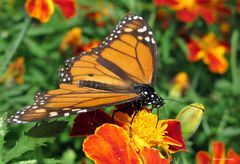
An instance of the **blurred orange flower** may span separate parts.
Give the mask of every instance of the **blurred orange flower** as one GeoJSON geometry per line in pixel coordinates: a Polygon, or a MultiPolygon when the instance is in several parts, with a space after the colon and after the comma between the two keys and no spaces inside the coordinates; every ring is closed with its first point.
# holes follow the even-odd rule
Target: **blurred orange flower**
{"type": "Polygon", "coordinates": [[[212,158],[211,156],[208,152],[204,151],[199,151],[196,155],[196,160],[197,164],[239,164],[240,162],[240,155],[236,153],[233,149],[229,149],[227,156],[226,157],[225,150],[225,146],[223,142],[218,141],[214,141],[212,144],[212,158]]]}
{"type": "Polygon", "coordinates": [[[157,121],[158,119],[157,115],[154,115],[146,109],[139,111],[133,119],[134,114],[130,118],[127,113],[118,112],[115,119],[123,125],[121,126],[109,124],[103,124],[102,126],[98,127],[94,134],[87,137],[83,144],[83,150],[89,158],[93,160],[97,163],[104,163],[108,162],[113,163],[131,163],[134,161],[137,163],[141,163],[141,159],[147,163],[155,162],[158,163],[162,162],[167,163],[171,160],[170,153],[174,153],[180,151],[186,151],[186,147],[182,137],[181,131],[180,122],[176,120],[165,120],[157,121]],[[168,160],[164,157],[158,149],[154,148],[156,145],[168,155],[168,160]]]}
{"type": "Polygon", "coordinates": [[[37,19],[42,23],[48,22],[54,11],[54,5],[56,4],[61,10],[63,14],[66,19],[71,18],[76,15],[76,1],[74,0],[27,0],[25,4],[26,12],[27,10],[28,15],[37,19]]]}
{"type": "Polygon", "coordinates": [[[220,15],[225,15],[229,13],[230,13],[230,9],[228,9],[225,5],[225,0],[154,0],[155,4],[158,6],[166,5],[177,12],[176,15],[178,19],[184,22],[191,22],[195,21],[198,17],[202,17],[206,22],[210,24],[214,23],[217,19],[219,14],[220,15]]]}
{"type": "Polygon", "coordinates": [[[225,58],[224,56],[228,50],[228,46],[222,42],[219,41],[214,33],[210,33],[201,38],[197,38],[197,37],[191,39],[191,40],[187,45],[190,53],[189,56],[189,61],[191,62],[195,62],[201,60],[203,60],[204,63],[208,65],[209,69],[212,73],[217,73],[222,74],[226,72],[228,68],[228,62],[225,58]]]}
{"type": "Polygon", "coordinates": [[[84,11],[85,12],[88,19],[88,20],[93,21],[96,25],[98,27],[104,27],[106,25],[105,20],[105,18],[106,16],[111,18],[114,19],[113,14],[112,16],[114,9],[114,5],[110,2],[104,2],[103,4],[103,1],[96,1],[95,4],[96,5],[92,4],[90,6],[86,5],[82,5],[81,7],[82,11],[84,11]]]}
{"type": "Polygon", "coordinates": [[[184,93],[188,87],[189,85],[189,81],[188,74],[185,72],[181,72],[176,75],[175,76],[172,82],[173,84],[173,85],[170,91],[169,95],[172,97],[176,98],[180,98],[184,93]]]}
{"type": "Polygon", "coordinates": [[[0,83],[10,83],[23,84],[24,82],[24,74],[25,70],[24,63],[24,58],[22,57],[18,57],[16,60],[9,64],[8,68],[4,74],[0,77],[0,83]]]}
{"type": "Polygon", "coordinates": [[[82,38],[82,32],[81,28],[77,27],[74,28],[70,30],[70,31],[66,33],[60,45],[60,50],[65,52],[69,45],[72,49],[74,54],[77,54],[84,51],[89,51],[93,48],[98,47],[96,46],[100,45],[100,41],[93,40],[86,44],[83,43],[82,38]]]}
{"type": "Polygon", "coordinates": [[[60,49],[61,51],[65,51],[69,45],[73,50],[74,52],[78,51],[79,47],[81,47],[83,43],[82,42],[82,32],[81,28],[77,27],[76,27],[72,29],[66,33],[62,41],[61,40],[60,49]]]}
{"type": "Polygon", "coordinates": [[[101,42],[97,40],[91,40],[89,43],[85,44],[83,44],[80,48],[80,52],[87,51],[85,52],[90,51],[92,51],[90,50],[99,46],[101,42]]]}

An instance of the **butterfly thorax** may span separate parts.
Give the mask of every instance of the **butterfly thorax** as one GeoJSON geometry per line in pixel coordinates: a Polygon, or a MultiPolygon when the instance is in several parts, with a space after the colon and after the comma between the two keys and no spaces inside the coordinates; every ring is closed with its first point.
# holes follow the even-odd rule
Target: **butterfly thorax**
{"type": "Polygon", "coordinates": [[[164,105],[164,101],[162,97],[158,96],[155,91],[154,88],[149,85],[141,84],[135,84],[134,87],[135,91],[139,94],[140,94],[141,100],[143,104],[143,105],[148,106],[148,105],[152,105],[152,107],[157,108],[158,108],[164,105]]]}

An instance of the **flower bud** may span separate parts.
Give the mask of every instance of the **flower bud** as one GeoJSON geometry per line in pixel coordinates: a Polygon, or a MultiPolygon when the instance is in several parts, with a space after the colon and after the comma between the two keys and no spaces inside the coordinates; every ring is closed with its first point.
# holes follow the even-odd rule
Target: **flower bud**
{"type": "Polygon", "coordinates": [[[187,139],[191,137],[195,132],[199,126],[201,122],[205,108],[202,104],[198,103],[194,103],[194,104],[189,105],[185,107],[178,113],[177,118],[181,123],[182,131],[182,132],[184,139],[187,139]]]}

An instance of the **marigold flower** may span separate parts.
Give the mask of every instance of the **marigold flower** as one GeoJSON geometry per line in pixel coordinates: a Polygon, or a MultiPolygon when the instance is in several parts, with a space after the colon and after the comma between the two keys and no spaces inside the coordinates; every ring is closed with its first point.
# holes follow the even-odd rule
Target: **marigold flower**
{"type": "Polygon", "coordinates": [[[214,33],[210,33],[201,38],[192,38],[190,42],[187,45],[190,53],[189,56],[189,61],[191,62],[195,62],[201,60],[207,65],[208,65],[209,69],[212,73],[217,73],[222,74],[226,72],[228,68],[228,63],[226,59],[224,57],[225,53],[228,51],[228,47],[223,43],[218,40],[214,33]]]}
{"type": "Polygon", "coordinates": [[[24,74],[25,70],[24,63],[24,58],[22,57],[18,57],[16,60],[9,64],[9,65],[6,71],[0,78],[0,83],[10,83],[23,84],[24,82],[24,74]]]}
{"type": "Polygon", "coordinates": [[[169,6],[169,7],[177,12],[176,15],[178,19],[184,22],[191,22],[195,21],[198,17],[202,17],[207,23],[214,23],[217,19],[218,15],[225,15],[229,13],[230,13],[230,9],[228,9],[225,5],[225,0],[156,0],[154,1],[157,6],[161,6],[164,5],[169,6]]]}
{"type": "Polygon", "coordinates": [[[85,44],[83,44],[80,48],[80,50],[81,52],[86,51],[92,51],[90,50],[99,46],[101,42],[97,40],[91,40],[89,43],[85,44]]]}
{"type": "Polygon", "coordinates": [[[176,98],[180,98],[184,93],[189,86],[189,81],[188,74],[185,72],[181,72],[176,75],[175,76],[172,82],[173,84],[173,85],[170,91],[169,95],[172,97],[176,98]]]}
{"type": "Polygon", "coordinates": [[[72,17],[75,16],[76,12],[76,1],[74,0],[27,0],[25,4],[25,7],[28,14],[32,17],[37,19],[41,22],[43,23],[48,22],[50,18],[54,11],[54,5],[56,4],[61,10],[65,18],[67,19],[72,17]]]}
{"type": "Polygon", "coordinates": [[[104,27],[105,25],[105,21],[104,17],[107,16],[112,18],[113,19],[112,11],[114,11],[114,5],[110,2],[106,3],[102,3],[102,1],[97,1],[95,5],[87,6],[85,5],[80,7],[86,12],[86,15],[88,19],[88,20],[93,21],[96,25],[98,27],[104,27]],[[94,6],[98,6],[97,8],[94,6]]]}
{"type": "Polygon", "coordinates": [[[131,123],[132,118],[125,113],[119,112],[116,115],[118,121],[124,125],[122,127],[115,125],[108,124],[104,124],[97,128],[94,135],[89,136],[83,143],[83,149],[87,156],[93,160],[98,163],[105,163],[110,160],[111,163],[128,163],[133,160],[135,161],[141,159],[145,161],[161,160],[167,163],[171,160],[169,153],[174,153],[178,151],[186,151],[186,147],[181,135],[181,131],[180,122],[176,120],[166,120],[158,121],[157,115],[154,115],[147,110],[144,109],[138,112],[131,123]],[[164,159],[164,157],[159,150],[154,148],[156,145],[166,152],[168,156],[168,160],[164,159]]]}
{"type": "Polygon", "coordinates": [[[232,164],[239,164],[240,162],[240,155],[236,153],[233,149],[229,149],[227,156],[226,157],[225,150],[225,146],[223,142],[218,141],[214,141],[212,144],[212,152],[213,150],[212,156],[207,152],[203,151],[199,151],[196,155],[196,160],[197,164],[232,164]]]}
{"type": "Polygon", "coordinates": [[[69,45],[70,46],[71,46],[74,52],[78,51],[79,47],[81,47],[83,43],[82,42],[82,32],[81,28],[77,27],[76,27],[72,29],[66,33],[60,45],[60,49],[61,51],[65,51],[69,45]]]}
{"type": "Polygon", "coordinates": [[[66,33],[60,45],[60,49],[61,51],[65,51],[69,45],[72,49],[74,54],[77,54],[84,51],[90,51],[91,49],[96,47],[100,45],[100,41],[94,40],[93,40],[86,44],[83,43],[82,38],[82,32],[81,28],[77,27],[74,28],[70,30],[70,31],[66,33]]]}
{"type": "Polygon", "coordinates": [[[236,3],[237,7],[237,12],[239,12],[240,14],[240,0],[237,0],[237,5],[236,3]]]}

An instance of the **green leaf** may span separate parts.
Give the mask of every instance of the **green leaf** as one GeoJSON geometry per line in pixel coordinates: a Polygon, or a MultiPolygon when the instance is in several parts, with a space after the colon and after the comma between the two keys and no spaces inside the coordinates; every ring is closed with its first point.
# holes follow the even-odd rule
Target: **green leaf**
{"type": "Polygon", "coordinates": [[[63,163],[74,164],[77,156],[75,152],[71,149],[69,149],[65,151],[62,157],[62,159],[63,163]]]}
{"type": "Polygon", "coordinates": [[[186,43],[182,38],[178,37],[176,38],[176,42],[181,50],[182,50],[185,55],[187,55],[188,58],[189,52],[189,51],[187,47],[186,43]]]}
{"type": "Polygon", "coordinates": [[[6,48],[4,56],[5,56],[5,60],[4,61],[2,65],[1,63],[0,70],[0,75],[2,75],[6,69],[12,58],[16,52],[20,45],[27,32],[28,28],[30,24],[31,20],[29,17],[26,17],[24,22],[23,25],[22,29],[19,34],[17,38],[11,42],[7,48],[6,48]]]}
{"type": "Polygon", "coordinates": [[[35,56],[38,57],[44,57],[47,53],[42,47],[42,45],[39,45],[39,42],[37,42],[34,40],[29,38],[25,38],[24,41],[24,42],[26,45],[27,48],[28,46],[29,52],[30,53],[35,56]]]}
{"type": "MultiPolygon", "coordinates": [[[[12,163],[14,164],[37,164],[40,162],[35,159],[31,159],[33,160],[28,160],[16,162],[12,163]]],[[[45,159],[43,160],[44,164],[58,164],[63,163],[59,160],[55,160],[57,159],[49,158],[51,159],[45,159]]]]}
{"type": "Polygon", "coordinates": [[[36,149],[38,147],[43,146],[48,142],[54,141],[53,140],[53,138],[39,138],[37,139],[26,136],[22,136],[18,142],[16,143],[14,147],[6,152],[7,156],[4,157],[3,160],[4,163],[7,163],[13,159],[19,157],[23,154],[29,151],[36,149]]]}
{"type": "Polygon", "coordinates": [[[231,55],[230,60],[231,66],[232,82],[233,83],[232,86],[232,90],[234,94],[239,94],[239,82],[240,82],[239,78],[239,74],[237,64],[237,52],[239,45],[239,32],[236,30],[234,30],[231,37],[231,55]]]}
{"type": "Polygon", "coordinates": [[[40,124],[37,124],[27,132],[27,135],[35,138],[50,137],[56,136],[57,135],[63,131],[66,127],[68,122],[64,121],[54,121],[52,122],[45,122],[39,125],[40,124]]]}
{"type": "Polygon", "coordinates": [[[4,138],[7,132],[6,116],[6,114],[2,114],[2,116],[0,116],[0,163],[4,163],[2,161],[2,153],[4,142],[4,138]]]}
{"type": "Polygon", "coordinates": [[[63,163],[59,160],[51,158],[52,159],[44,159],[44,164],[59,164],[63,163]]]}
{"type": "Polygon", "coordinates": [[[15,162],[12,164],[37,164],[39,162],[37,160],[33,159],[32,160],[28,160],[15,162]]]}

